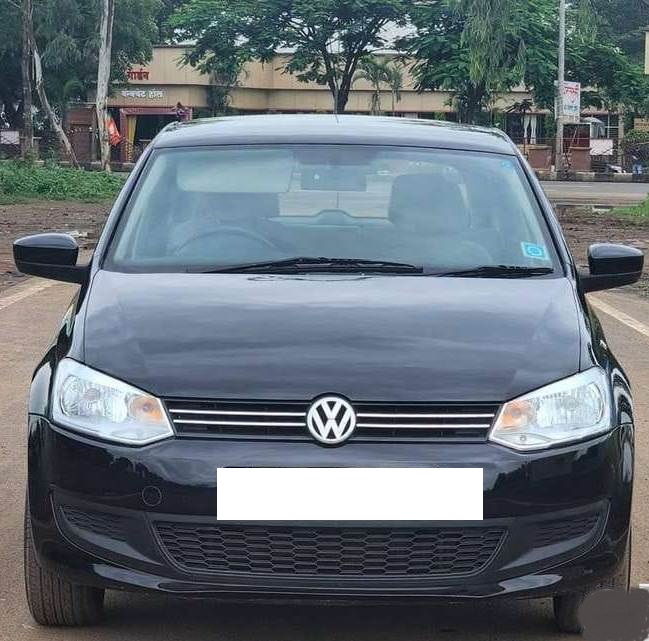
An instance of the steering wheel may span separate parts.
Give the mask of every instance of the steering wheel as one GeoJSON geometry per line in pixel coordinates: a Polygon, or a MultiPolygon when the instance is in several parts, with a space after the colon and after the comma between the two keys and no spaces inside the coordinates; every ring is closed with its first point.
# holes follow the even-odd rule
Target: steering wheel
{"type": "Polygon", "coordinates": [[[180,246],[175,249],[175,254],[179,254],[191,244],[213,236],[239,236],[253,240],[259,244],[275,251],[282,251],[275,244],[262,236],[252,231],[243,228],[235,227],[223,226],[208,232],[197,234],[184,241],[180,246]]]}

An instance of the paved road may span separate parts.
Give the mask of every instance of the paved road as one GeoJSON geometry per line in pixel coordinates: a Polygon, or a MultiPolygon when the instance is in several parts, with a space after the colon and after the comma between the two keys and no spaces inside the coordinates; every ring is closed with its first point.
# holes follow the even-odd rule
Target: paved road
{"type": "Polygon", "coordinates": [[[649,183],[634,183],[560,182],[542,182],[544,189],[549,198],[556,204],[564,205],[579,204],[591,204],[607,206],[620,206],[642,202],[649,194],[649,183]]]}
{"type": "MultiPolygon", "coordinates": [[[[321,641],[347,640],[376,641],[401,639],[420,641],[441,638],[445,641],[551,641],[565,638],[554,633],[549,601],[426,607],[336,607],[219,605],[209,601],[193,602],[156,596],[110,593],[107,602],[108,621],[101,627],[83,630],[46,630],[35,625],[28,614],[23,595],[22,572],[22,517],[25,475],[25,427],[26,395],[32,368],[51,338],[71,296],[71,286],[57,284],[43,288],[43,281],[32,281],[14,288],[0,298],[0,358],[4,377],[0,386],[0,491],[2,509],[0,515],[0,641],[207,641],[321,641]],[[33,294],[34,286],[42,288],[33,294]]],[[[621,322],[606,314],[600,315],[608,331],[608,339],[634,379],[639,420],[633,573],[634,583],[649,580],[649,390],[649,303],[624,295],[606,295],[608,313],[622,310],[621,322]],[[631,328],[634,319],[646,324],[631,328]]]]}

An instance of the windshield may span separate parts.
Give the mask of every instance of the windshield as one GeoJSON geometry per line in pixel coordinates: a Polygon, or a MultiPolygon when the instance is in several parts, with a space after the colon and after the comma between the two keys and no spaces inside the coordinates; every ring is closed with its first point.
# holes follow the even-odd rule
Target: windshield
{"type": "Polygon", "coordinates": [[[558,264],[544,220],[517,158],[495,154],[430,149],[344,145],[278,145],[159,150],[150,158],[116,233],[105,264],[108,269],[139,272],[182,271],[236,271],[239,265],[248,272],[269,272],[277,262],[284,271],[332,271],[456,274],[464,270],[478,277],[498,274],[492,268],[507,267],[507,273],[537,275],[553,272],[558,264]]]}

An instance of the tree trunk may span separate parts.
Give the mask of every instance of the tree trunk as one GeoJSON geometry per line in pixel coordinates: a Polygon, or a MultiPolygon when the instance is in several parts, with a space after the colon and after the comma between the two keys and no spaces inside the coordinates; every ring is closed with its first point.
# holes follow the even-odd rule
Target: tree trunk
{"type": "Polygon", "coordinates": [[[370,111],[371,115],[380,115],[381,109],[381,102],[380,89],[375,89],[373,93],[370,104],[370,111]]]}
{"type": "Polygon", "coordinates": [[[100,45],[98,61],[96,105],[96,113],[98,128],[101,165],[103,170],[110,172],[110,143],[108,134],[107,119],[108,115],[107,106],[107,99],[110,76],[112,40],[115,0],[102,0],[102,9],[100,25],[100,45]]]}
{"type": "Polygon", "coordinates": [[[23,159],[27,159],[32,158],[34,153],[33,136],[32,90],[31,73],[31,57],[30,36],[32,16],[32,0],[22,0],[22,41],[21,64],[22,87],[23,97],[23,132],[21,148],[21,155],[23,159]]]}
{"type": "Polygon", "coordinates": [[[482,85],[475,85],[471,84],[466,93],[466,101],[464,119],[467,124],[478,124],[478,117],[482,112],[482,106],[484,102],[485,91],[482,85]]]}
{"type": "Polygon", "coordinates": [[[34,60],[35,86],[42,106],[47,116],[59,139],[60,143],[68,156],[71,163],[75,168],[79,168],[79,164],[74,151],[66,134],[59,118],[50,104],[45,91],[41,60],[33,32],[33,25],[30,20],[29,29],[29,40],[34,60]]]}
{"type": "Polygon", "coordinates": [[[345,82],[345,79],[342,79],[337,94],[337,113],[344,113],[348,101],[350,89],[350,82],[345,82]]]}

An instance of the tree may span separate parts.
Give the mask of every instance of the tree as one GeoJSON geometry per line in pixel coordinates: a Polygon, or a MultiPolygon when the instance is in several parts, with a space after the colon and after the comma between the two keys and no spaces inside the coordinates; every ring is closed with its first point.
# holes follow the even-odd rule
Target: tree
{"type": "Polygon", "coordinates": [[[606,33],[611,42],[629,56],[631,62],[642,63],[644,58],[645,30],[649,22],[649,5],[643,0],[590,0],[593,9],[598,17],[600,25],[606,33]]]}
{"type": "Polygon", "coordinates": [[[33,149],[32,94],[31,66],[33,62],[35,88],[38,94],[42,108],[55,131],[72,164],[78,166],[75,154],[64,131],[59,118],[49,102],[44,83],[42,60],[36,39],[34,24],[34,8],[32,0],[5,0],[5,4],[9,5],[20,12],[21,38],[21,79],[23,102],[22,108],[24,122],[23,141],[23,156],[30,156],[33,149]]]}
{"type": "Polygon", "coordinates": [[[108,113],[107,108],[107,100],[110,76],[113,27],[115,8],[115,0],[101,0],[102,7],[99,34],[100,40],[97,70],[96,109],[96,114],[98,126],[100,155],[102,169],[110,172],[110,145],[107,124],[108,113]]]}
{"type": "Polygon", "coordinates": [[[187,0],[161,0],[160,7],[156,15],[155,20],[158,32],[157,42],[165,44],[175,44],[178,40],[175,28],[169,24],[170,18],[179,7],[187,2],[187,0]]]}
{"type": "Polygon", "coordinates": [[[416,33],[400,41],[398,46],[406,50],[409,56],[415,60],[411,70],[416,82],[416,86],[420,91],[433,90],[442,90],[449,91],[455,104],[459,120],[473,122],[477,114],[486,107],[486,87],[476,84],[469,78],[468,67],[468,50],[462,46],[462,36],[465,26],[464,16],[459,13],[457,3],[452,0],[443,0],[433,5],[420,5],[413,13],[413,23],[416,28],[416,33]]]}
{"type": "MultiPolygon", "coordinates": [[[[35,65],[33,52],[25,48],[21,66],[22,41],[28,42],[27,35],[20,40],[15,36],[21,32],[21,17],[30,15],[29,9],[22,11],[22,5],[33,6],[30,23],[39,56],[41,78],[39,98],[44,94],[51,111],[60,124],[63,119],[67,103],[74,100],[89,101],[96,86],[100,45],[99,30],[102,0],[0,0],[0,103],[4,104],[5,115],[13,127],[21,124],[22,112],[30,114],[32,109],[23,106],[31,97],[29,69],[35,65]]],[[[127,69],[136,64],[145,64],[152,57],[152,44],[158,37],[156,18],[161,10],[163,0],[112,0],[115,7],[111,54],[110,81],[125,81],[127,69]]],[[[25,22],[22,26],[23,31],[28,27],[25,22]]]]}
{"type": "Polygon", "coordinates": [[[21,146],[21,155],[23,159],[31,159],[34,155],[34,138],[32,92],[31,65],[32,57],[31,40],[30,35],[33,22],[33,15],[32,0],[22,0],[21,31],[22,38],[21,57],[22,106],[23,114],[23,126],[21,146]]]}
{"type": "MultiPolygon", "coordinates": [[[[68,102],[76,100],[91,101],[95,90],[99,107],[96,111],[100,135],[105,141],[105,134],[100,131],[105,126],[106,98],[112,81],[126,81],[126,73],[131,65],[146,63],[152,56],[152,42],[158,37],[154,18],[160,7],[159,0],[110,0],[114,7],[111,47],[106,47],[107,41],[102,44],[100,29],[102,21],[102,8],[107,0],[32,0],[35,4],[34,21],[35,40],[41,52],[42,91],[46,94],[51,111],[48,117],[55,131],[59,131],[52,116],[60,123],[63,119],[68,102]],[[100,58],[104,61],[101,80],[99,77],[100,58]],[[109,60],[110,68],[104,64],[109,60]]],[[[102,165],[106,166],[109,150],[100,140],[100,149],[103,145],[102,165]]]]}
{"type": "MultiPolygon", "coordinates": [[[[647,83],[640,65],[634,63],[618,45],[598,13],[593,10],[593,0],[569,5],[567,12],[566,79],[582,83],[582,103],[584,107],[593,106],[609,110],[622,109],[640,111],[647,107],[647,83]]],[[[555,89],[554,84],[557,74],[556,61],[552,59],[551,64],[532,65],[528,63],[525,74],[525,82],[532,90],[536,105],[548,108],[553,106],[555,89]]],[[[555,33],[555,21],[551,20],[549,29],[551,33],[555,33]]],[[[540,59],[543,54],[539,51],[535,55],[540,59]]]]}
{"type": "Polygon", "coordinates": [[[230,70],[224,69],[211,71],[211,83],[207,88],[207,103],[212,116],[227,114],[230,110],[231,96],[232,89],[239,85],[239,79],[243,71],[240,67],[230,70]]]}
{"type": "Polygon", "coordinates": [[[395,61],[390,63],[386,64],[386,70],[387,84],[389,85],[391,93],[391,111],[394,116],[396,104],[401,101],[401,93],[403,86],[403,67],[395,61]]]}
{"type": "Polygon", "coordinates": [[[363,80],[369,83],[373,89],[370,100],[370,113],[377,116],[381,111],[381,85],[388,80],[387,72],[385,62],[374,56],[367,56],[361,60],[358,66],[359,67],[354,76],[353,81],[363,80]]]}
{"type": "MultiPolygon", "coordinates": [[[[100,43],[99,33],[103,0],[33,0],[35,4],[35,33],[41,50],[48,94],[57,110],[62,114],[67,102],[77,99],[88,102],[91,98],[96,86],[100,43]]],[[[160,0],[114,0],[115,7],[111,53],[111,81],[126,81],[126,73],[131,66],[145,64],[152,57],[152,44],[157,38],[156,15],[160,7],[160,0]]]]}
{"type": "MultiPolygon", "coordinates": [[[[556,55],[558,26],[555,0],[528,0],[521,2],[506,0],[440,0],[434,3],[421,4],[413,14],[416,34],[404,40],[402,44],[415,59],[412,69],[419,90],[446,90],[452,93],[461,122],[485,122],[496,97],[522,83],[531,90],[537,107],[553,108],[557,67],[556,55]]],[[[646,82],[639,67],[633,63],[612,38],[611,32],[590,4],[599,0],[576,0],[569,4],[567,14],[566,79],[578,81],[594,90],[583,94],[583,105],[597,105],[611,109],[621,106],[636,108],[647,104],[646,82]]]]}
{"type": "MultiPolygon", "coordinates": [[[[21,0],[0,0],[0,62],[0,115],[0,129],[4,124],[16,130],[22,126],[23,97],[22,92],[21,67],[21,60],[23,51],[21,34],[22,24],[22,11],[21,0]]],[[[29,63],[26,68],[29,70],[29,63]]]]}
{"type": "Polygon", "coordinates": [[[460,121],[480,122],[498,94],[509,90],[523,79],[528,61],[546,71],[550,66],[548,52],[554,50],[549,29],[553,10],[552,0],[528,0],[524,2],[512,2],[508,0],[439,0],[439,2],[419,4],[413,14],[413,22],[417,32],[399,43],[415,60],[412,71],[419,90],[448,90],[454,98],[460,121]]]}
{"type": "Polygon", "coordinates": [[[39,97],[41,105],[55,132],[72,165],[78,169],[79,165],[76,155],[64,130],[60,119],[52,107],[47,96],[44,84],[43,70],[40,53],[34,36],[32,20],[27,28],[29,46],[33,55],[35,87],[39,97]]]}
{"type": "Polygon", "coordinates": [[[188,62],[204,71],[235,70],[251,60],[270,62],[279,49],[289,49],[291,54],[283,64],[284,72],[294,73],[300,81],[317,83],[328,87],[333,97],[336,111],[344,111],[355,74],[361,60],[373,51],[387,45],[384,28],[389,23],[404,25],[414,0],[280,0],[190,0],[177,10],[169,21],[183,39],[195,41],[195,45],[187,58],[188,62]]]}

